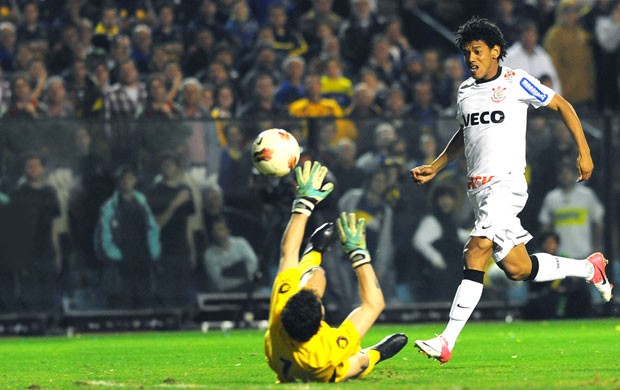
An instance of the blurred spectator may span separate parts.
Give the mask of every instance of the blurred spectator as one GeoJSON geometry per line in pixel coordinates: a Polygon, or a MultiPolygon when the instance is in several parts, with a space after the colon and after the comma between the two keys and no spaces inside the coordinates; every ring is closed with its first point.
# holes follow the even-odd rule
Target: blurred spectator
{"type": "Polygon", "coordinates": [[[182,182],[182,172],[179,165],[179,158],[174,153],[167,153],[160,157],[160,176],[147,194],[148,201],[160,229],[161,257],[158,263],[156,277],[158,296],[164,306],[188,307],[192,302],[193,285],[191,275],[196,262],[193,252],[193,236],[189,234],[188,219],[195,211],[190,187],[182,182]]]}
{"type": "Polygon", "coordinates": [[[207,274],[208,284],[204,290],[212,292],[227,292],[236,291],[245,292],[249,287],[258,269],[258,257],[249,243],[244,237],[231,235],[226,219],[222,216],[217,216],[208,224],[208,229],[213,240],[208,246],[203,256],[204,268],[207,274]]]}
{"type": "Polygon", "coordinates": [[[444,115],[448,116],[452,116],[456,115],[456,110],[457,92],[460,85],[467,77],[465,74],[464,64],[460,57],[453,56],[445,59],[443,64],[444,71],[441,79],[436,87],[437,95],[437,102],[442,106],[444,115]]]}
{"type": "Polygon", "coordinates": [[[335,31],[337,30],[343,21],[341,16],[332,10],[333,0],[313,0],[311,9],[301,15],[299,19],[299,29],[307,41],[312,45],[313,42],[321,39],[317,34],[319,30],[319,25],[324,24],[328,25],[335,31]]]}
{"type": "MultiPolygon", "coordinates": [[[[411,52],[405,56],[404,60],[403,69],[400,82],[403,87],[408,91],[413,90],[413,85],[424,78],[424,59],[422,54],[415,52],[411,52]]],[[[409,103],[412,99],[411,92],[408,92],[406,96],[409,103]]]]}
{"type": "Polygon", "coordinates": [[[562,160],[558,169],[558,186],[546,194],[539,214],[539,220],[544,231],[556,231],[560,237],[559,251],[571,258],[585,258],[594,252],[602,250],[602,240],[604,207],[592,189],[576,182],[573,164],[566,160],[562,160]]]}
{"type": "Polygon", "coordinates": [[[8,21],[0,22],[0,65],[5,73],[9,73],[13,71],[14,65],[14,61],[16,50],[16,29],[14,24],[8,21]]]}
{"type": "Polygon", "coordinates": [[[36,59],[35,55],[33,51],[28,44],[18,44],[17,47],[14,58],[13,69],[13,73],[27,71],[31,63],[36,59]]]}
{"type": "Polygon", "coordinates": [[[2,69],[0,67],[0,117],[5,115],[11,103],[12,95],[12,90],[10,82],[5,79],[2,69]]]}
{"type": "MultiPolygon", "coordinates": [[[[379,104],[377,103],[375,91],[364,82],[359,82],[354,86],[352,100],[350,105],[345,112],[347,116],[351,118],[358,123],[361,124],[368,119],[379,118],[383,116],[382,110],[379,104]]],[[[363,134],[365,132],[359,132],[363,134]]]]}
{"type": "Polygon", "coordinates": [[[132,43],[133,43],[130,56],[135,62],[139,72],[145,74],[149,72],[151,59],[153,50],[153,44],[151,28],[145,24],[139,24],[134,27],[132,34],[132,43]]]}
{"type": "Polygon", "coordinates": [[[159,259],[161,252],[159,227],[144,194],[136,189],[137,175],[136,170],[129,166],[121,166],[117,172],[117,189],[109,199],[102,205],[95,233],[95,246],[99,259],[104,265],[103,287],[107,297],[108,307],[115,309],[143,309],[153,306],[154,292],[152,280],[153,264],[159,259]]]}
{"type": "Polygon", "coordinates": [[[383,17],[373,12],[371,7],[370,0],[351,0],[352,7],[350,15],[345,22],[341,25],[339,35],[342,46],[342,53],[343,57],[347,62],[352,75],[355,76],[363,64],[367,63],[372,43],[373,37],[384,31],[384,26],[385,22],[383,17]]]}
{"type": "Polygon", "coordinates": [[[389,52],[391,57],[396,64],[402,65],[405,57],[412,49],[411,45],[407,37],[402,33],[402,20],[397,17],[393,17],[387,21],[385,31],[385,37],[389,45],[389,52]]]}
{"type": "Polygon", "coordinates": [[[361,187],[351,189],[342,195],[338,202],[338,211],[354,212],[357,218],[366,218],[366,237],[367,245],[373,259],[373,265],[376,271],[379,282],[382,287],[387,302],[393,301],[395,297],[396,273],[394,263],[393,220],[393,209],[386,200],[387,180],[387,174],[381,169],[377,169],[369,174],[361,187]]]}
{"type": "Polygon", "coordinates": [[[303,87],[306,62],[302,57],[296,56],[289,56],[282,62],[283,75],[283,79],[276,90],[274,99],[277,104],[283,107],[287,107],[294,101],[304,97],[304,89],[303,87]]]}
{"type": "Polygon", "coordinates": [[[392,124],[398,123],[397,128],[401,128],[404,124],[403,121],[411,108],[407,103],[405,93],[399,85],[395,85],[388,89],[385,102],[385,106],[383,110],[383,114],[385,118],[389,119],[392,124]]]}
{"type": "Polygon", "coordinates": [[[539,45],[539,40],[538,31],[535,23],[528,21],[521,22],[520,39],[508,48],[506,57],[503,63],[514,69],[524,69],[533,76],[539,79],[545,75],[550,76],[552,84],[551,88],[559,94],[562,94],[561,83],[551,58],[542,46],[539,45]]]}
{"type": "Polygon", "coordinates": [[[517,6],[517,2],[513,0],[500,0],[493,3],[490,19],[500,28],[508,45],[511,45],[519,39],[519,25],[521,20],[517,6]]]}
{"type": "Polygon", "coordinates": [[[595,77],[595,68],[590,34],[579,25],[579,8],[576,0],[561,0],[557,6],[555,23],[548,31],[544,38],[544,47],[550,55],[559,77],[563,93],[563,97],[573,105],[578,113],[589,109],[594,97],[595,77]],[[577,73],[580,77],[574,77],[577,73]]]}
{"type": "Polygon", "coordinates": [[[178,45],[181,51],[184,43],[183,27],[176,21],[175,9],[172,3],[165,2],[160,5],[159,9],[157,22],[153,28],[153,32],[152,36],[154,44],[165,44],[178,45]]]}
{"type": "Polygon", "coordinates": [[[39,19],[39,5],[37,1],[33,1],[31,0],[24,3],[22,7],[22,21],[17,27],[17,40],[21,43],[31,43],[36,50],[45,53],[48,48],[48,24],[39,19]]]}
{"type": "Polygon", "coordinates": [[[52,76],[47,80],[43,102],[44,115],[49,118],[71,118],[75,117],[75,111],[67,94],[64,80],[59,76],[52,76]]]}
{"type": "Polygon", "coordinates": [[[266,73],[271,74],[275,82],[281,81],[280,64],[276,51],[271,47],[262,44],[261,46],[257,47],[255,52],[254,63],[242,77],[240,85],[242,96],[247,97],[252,96],[254,90],[255,80],[259,75],[266,73]]]}
{"type": "Polygon", "coordinates": [[[105,94],[105,118],[110,119],[133,118],[139,111],[143,109],[146,103],[148,94],[145,85],[139,81],[137,68],[132,60],[127,60],[126,62],[119,64],[119,82],[111,87],[105,94]]]}
{"type": "Polygon", "coordinates": [[[89,118],[95,115],[97,109],[96,104],[102,104],[103,100],[103,93],[98,87],[97,83],[94,79],[88,72],[86,61],[78,58],[73,63],[69,71],[63,73],[67,88],[68,98],[75,111],[76,116],[80,118],[89,118]]]}
{"type": "Polygon", "coordinates": [[[308,50],[308,45],[302,34],[289,22],[286,7],[283,3],[274,3],[269,6],[269,14],[268,25],[272,28],[274,35],[274,41],[273,48],[281,58],[292,55],[304,55],[308,50]]]}
{"type": "Polygon", "coordinates": [[[54,188],[46,184],[45,162],[39,155],[30,154],[24,158],[23,177],[17,187],[10,195],[11,200],[8,219],[12,224],[7,242],[10,248],[9,253],[19,260],[19,285],[20,293],[18,300],[23,309],[35,311],[45,311],[53,309],[59,302],[57,279],[62,266],[57,237],[53,235],[53,219],[60,215],[60,205],[54,188]]]}
{"type": "Polygon", "coordinates": [[[385,160],[391,153],[391,145],[396,139],[396,132],[394,128],[391,124],[384,122],[376,126],[373,133],[373,144],[371,149],[359,156],[356,162],[356,166],[360,168],[367,175],[380,169],[383,165],[385,160]]]}
{"type": "Polygon", "coordinates": [[[105,37],[110,42],[112,41],[113,37],[121,33],[120,24],[120,17],[116,5],[112,2],[107,2],[102,5],[99,20],[95,27],[94,32],[95,35],[105,37]]]}
{"type": "Polygon", "coordinates": [[[346,109],[351,103],[351,99],[353,95],[353,86],[352,81],[343,74],[342,64],[338,58],[329,58],[324,63],[324,72],[321,78],[321,85],[322,95],[326,98],[330,98],[336,100],[340,106],[346,109]]]}
{"type": "Polygon", "coordinates": [[[180,109],[172,101],[168,99],[164,76],[160,74],[153,74],[149,79],[147,86],[148,92],[147,102],[142,111],[138,111],[136,116],[139,118],[160,119],[172,119],[178,117],[180,114],[180,109]]]}
{"type": "Polygon", "coordinates": [[[214,0],[201,0],[198,10],[192,8],[190,17],[188,19],[189,22],[186,29],[186,44],[192,42],[196,39],[196,34],[200,31],[207,30],[212,33],[214,40],[220,42],[228,40],[228,35],[224,27],[228,17],[219,10],[218,1],[214,0]]]}
{"type": "Polygon", "coordinates": [[[47,58],[47,68],[51,74],[59,74],[69,69],[75,60],[75,59],[80,58],[80,52],[81,48],[79,38],[78,30],[76,26],[72,25],[67,25],[62,28],[60,39],[58,42],[52,45],[50,52],[47,58]]]}
{"type": "Polygon", "coordinates": [[[39,59],[35,58],[28,65],[28,74],[30,75],[31,81],[32,90],[31,99],[38,101],[41,97],[45,89],[48,77],[48,72],[43,59],[39,59]]]}
{"type": "Polygon", "coordinates": [[[92,21],[86,18],[80,18],[77,25],[78,31],[78,36],[79,54],[81,58],[94,54],[96,48],[95,47],[92,41],[94,34],[94,30],[92,21]]]}
{"type": "Polygon", "coordinates": [[[540,36],[545,36],[547,31],[554,24],[556,1],[554,0],[538,0],[533,2],[527,1],[523,3],[523,20],[531,20],[536,23],[540,36]]]}
{"type": "MultiPolygon", "coordinates": [[[[109,56],[107,65],[110,70],[111,83],[117,83],[120,79],[120,66],[130,60],[132,60],[132,47],[130,37],[124,34],[119,34],[114,36],[111,42],[110,56],[109,56]]],[[[135,60],[134,62],[133,61],[135,67],[135,60]]]]}
{"type": "MultiPolygon", "coordinates": [[[[274,91],[275,89],[273,77],[267,73],[258,76],[255,80],[254,92],[252,97],[246,97],[246,102],[240,109],[239,117],[249,119],[255,123],[258,121],[274,121],[287,115],[287,111],[281,106],[277,105],[274,99],[274,91]]],[[[252,123],[248,123],[248,128],[251,127],[252,123]]]]}
{"type": "Polygon", "coordinates": [[[181,117],[190,120],[185,122],[191,129],[191,135],[188,137],[186,145],[189,156],[189,161],[192,166],[204,166],[207,161],[207,156],[205,134],[205,126],[199,121],[195,119],[202,119],[210,117],[210,112],[208,108],[204,106],[202,98],[203,88],[200,82],[194,78],[186,78],[181,87],[180,110],[181,117]]]}
{"type": "Polygon", "coordinates": [[[340,193],[343,194],[353,188],[358,188],[365,178],[366,174],[363,170],[356,165],[357,157],[357,146],[354,141],[348,138],[342,138],[337,143],[335,149],[335,161],[329,165],[330,170],[336,178],[340,193]]]}
{"type": "Polygon", "coordinates": [[[30,78],[26,73],[21,73],[14,76],[11,83],[11,102],[8,108],[6,115],[9,118],[36,118],[42,115],[43,111],[38,101],[32,99],[32,90],[30,86],[30,78]]]}
{"type": "Polygon", "coordinates": [[[240,123],[236,122],[232,122],[224,125],[223,129],[227,142],[227,147],[222,149],[220,153],[218,176],[217,181],[223,192],[225,206],[242,210],[251,208],[252,201],[254,194],[249,190],[249,186],[252,173],[252,163],[251,154],[246,142],[240,123]]]}
{"type": "MultiPolygon", "coordinates": [[[[293,117],[301,118],[328,117],[334,119],[343,117],[343,112],[342,107],[333,99],[322,98],[322,94],[320,74],[311,73],[306,75],[304,82],[305,93],[305,97],[292,102],[289,106],[289,114],[293,117]]],[[[337,133],[335,141],[343,137],[348,137],[353,139],[357,139],[357,133],[355,128],[343,121],[337,121],[337,133]]]]}
{"type": "Polygon", "coordinates": [[[375,69],[368,67],[363,67],[360,71],[359,83],[364,83],[365,87],[369,89],[374,98],[375,103],[380,106],[383,104],[387,90],[389,86],[384,83],[379,77],[375,69]]]}
{"type": "Polygon", "coordinates": [[[172,60],[172,56],[166,45],[159,45],[155,40],[155,45],[154,45],[150,63],[149,64],[149,73],[160,73],[164,72],[167,64],[172,60]]]}
{"type": "Polygon", "coordinates": [[[434,97],[433,84],[429,81],[419,81],[414,86],[414,91],[413,100],[410,113],[411,117],[421,129],[427,128],[434,129],[441,113],[441,108],[437,103],[434,97]]]}
{"type": "Polygon", "coordinates": [[[237,0],[234,4],[233,10],[229,18],[224,27],[235,44],[235,45],[244,50],[250,47],[259,28],[259,24],[253,15],[246,0],[237,0]]]}
{"type": "Polygon", "coordinates": [[[596,18],[595,23],[594,30],[596,41],[600,49],[596,62],[597,66],[597,90],[598,108],[605,109],[617,109],[620,105],[620,2],[612,2],[613,4],[609,14],[596,18]]]}
{"type": "Polygon", "coordinates": [[[215,41],[213,34],[208,28],[202,28],[196,32],[194,40],[185,53],[184,66],[184,73],[190,76],[195,76],[202,70],[206,69],[210,61],[215,41]]]}
{"type": "Polygon", "coordinates": [[[453,291],[449,286],[461,279],[463,267],[461,259],[463,246],[468,238],[469,231],[458,226],[457,215],[457,206],[458,196],[455,189],[447,185],[439,184],[430,190],[429,197],[430,209],[422,219],[416,229],[412,237],[412,245],[424,262],[419,262],[416,267],[418,271],[412,286],[418,293],[414,294],[423,301],[431,299],[442,301],[449,301],[453,295],[453,291]]]}
{"type": "Polygon", "coordinates": [[[378,35],[373,37],[371,54],[365,66],[365,67],[373,70],[381,82],[387,86],[389,86],[399,81],[401,72],[400,65],[392,56],[390,52],[390,43],[384,35],[378,35]]]}
{"type": "Polygon", "coordinates": [[[215,119],[229,119],[237,117],[238,101],[234,88],[231,85],[225,84],[215,90],[214,105],[211,111],[211,117],[215,119]]]}
{"type": "Polygon", "coordinates": [[[231,76],[229,69],[226,64],[222,62],[217,60],[211,61],[206,70],[206,72],[200,72],[195,76],[202,81],[201,82],[210,84],[217,88],[221,86],[228,85],[233,85],[234,81],[231,76]]]}

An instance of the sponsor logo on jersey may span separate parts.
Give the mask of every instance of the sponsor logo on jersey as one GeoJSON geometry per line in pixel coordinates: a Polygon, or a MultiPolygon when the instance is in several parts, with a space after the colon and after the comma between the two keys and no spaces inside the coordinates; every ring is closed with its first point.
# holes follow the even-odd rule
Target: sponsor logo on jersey
{"type": "Polygon", "coordinates": [[[496,88],[492,88],[493,94],[492,92],[491,100],[496,103],[498,103],[504,100],[506,96],[505,95],[506,88],[504,87],[499,86],[496,88]]]}
{"type": "Polygon", "coordinates": [[[504,122],[505,116],[504,111],[495,110],[497,111],[487,111],[479,113],[468,113],[467,115],[463,115],[463,121],[466,126],[473,126],[481,124],[488,124],[493,123],[495,124],[504,122]]]}
{"type": "Polygon", "coordinates": [[[346,349],[349,343],[348,339],[347,338],[343,336],[339,336],[336,341],[337,344],[340,349],[346,349]]]}
{"type": "Polygon", "coordinates": [[[547,99],[548,95],[539,89],[530,81],[524,77],[520,80],[520,84],[524,90],[541,102],[543,102],[547,99]]]}

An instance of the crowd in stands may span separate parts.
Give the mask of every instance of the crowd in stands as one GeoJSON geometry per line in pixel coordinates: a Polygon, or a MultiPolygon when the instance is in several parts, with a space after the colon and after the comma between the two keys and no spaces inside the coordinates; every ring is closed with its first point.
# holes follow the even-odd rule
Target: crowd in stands
{"type": "MultiPolygon", "coordinates": [[[[438,281],[437,269],[458,278],[459,249],[471,218],[459,178],[464,167],[455,163],[435,186],[423,189],[412,185],[407,172],[416,164],[432,161],[455,128],[455,92],[468,74],[451,41],[432,45],[419,33],[422,22],[415,17],[422,11],[452,30],[475,12],[499,24],[510,46],[504,65],[524,69],[559,92],[585,117],[620,107],[620,3],[616,1],[539,0],[460,1],[404,0],[305,0],[157,0],[89,2],[81,0],[0,1],[0,126],[3,168],[0,197],[0,311],[48,309],[59,303],[61,294],[71,297],[80,308],[102,307],[189,306],[196,291],[244,291],[269,287],[277,261],[279,238],[293,197],[292,180],[267,178],[253,172],[248,146],[262,128],[284,127],[299,138],[305,159],[319,159],[329,167],[338,192],[313,217],[313,226],[334,218],[342,210],[355,211],[367,218],[368,241],[388,302],[442,299],[430,287],[451,280],[438,281]]],[[[528,155],[532,205],[523,220],[533,232],[553,229],[553,210],[537,216],[547,194],[560,184],[556,177],[575,153],[567,133],[554,117],[532,115],[528,155]]],[[[593,249],[601,249],[600,232],[591,232],[590,221],[601,223],[602,209],[587,209],[582,233],[592,237],[593,249]]],[[[351,296],[344,279],[328,292],[344,302],[351,296]]],[[[593,206],[592,198],[578,198],[575,207],[593,206]]]]}

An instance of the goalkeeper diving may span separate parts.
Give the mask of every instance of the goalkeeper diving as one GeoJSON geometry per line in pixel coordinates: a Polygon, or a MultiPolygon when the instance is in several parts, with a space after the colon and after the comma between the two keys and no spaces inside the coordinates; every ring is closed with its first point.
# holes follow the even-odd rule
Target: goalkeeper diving
{"type": "Polygon", "coordinates": [[[339,382],[368,375],[378,363],[395,355],[408,343],[407,335],[395,334],[386,337],[376,345],[362,349],[361,340],[371,328],[385,306],[383,295],[371,263],[371,258],[366,246],[364,219],[356,219],[355,214],[342,213],[336,223],[328,222],[317,228],[311,236],[300,260],[300,251],[307,223],[316,205],[328,196],[333,189],[333,183],[326,183],[325,179],[328,169],[317,162],[307,161],[295,170],[297,188],[290,218],[281,240],[281,251],[278,271],[271,294],[269,325],[265,337],[265,352],[269,365],[276,374],[278,382],[339,382]],[[344,251],[350,261],[358,280],[360,297],[360,303],[338,327],[332,327],[324,321],[325,309],[322,300],[326,285],[326,276],[321,264],[323,254],[336,234],[336,229],[344,251]]]}

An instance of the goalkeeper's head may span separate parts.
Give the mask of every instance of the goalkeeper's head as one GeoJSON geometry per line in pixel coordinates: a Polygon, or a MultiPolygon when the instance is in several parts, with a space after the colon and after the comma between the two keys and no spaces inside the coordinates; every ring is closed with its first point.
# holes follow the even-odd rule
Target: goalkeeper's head
{"type": "Polygon", "coordinates": [[[309,340],[317,333],[324,314],[323,304],[319,296],[311,289],[306,288],[300,290],[289,298],[282,311],[281,316],[281,320],[285,330],[290,337],[297,341],[304,342],[309,340]]]}

